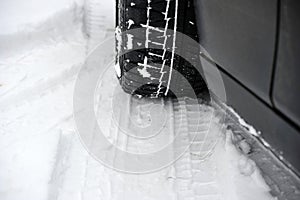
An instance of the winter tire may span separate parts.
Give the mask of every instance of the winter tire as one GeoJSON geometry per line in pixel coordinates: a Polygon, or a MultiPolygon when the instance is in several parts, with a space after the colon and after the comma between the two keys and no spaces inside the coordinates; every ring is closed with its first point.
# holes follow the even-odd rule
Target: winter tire
{"type": "Polygon", "coordinates": [[[128,47],[128,43],[131,42],[131,48],[142,44],[147,47],[149,42],[157,48],[146,48],[130,51],[117,57],[117,63],[120,68],[120,83],[124,91],[131,94],[151,97],[174,96],[186,96],[191,88],[196,95],[207,92],[207,88],[205,82],[194,66],[200,65],[199,56],[199,47],[191,47],[180,50],[180,38],[175,35],[171,37],[164,32],[156,29],[163,30],[169,29],[174,31],[173,35],[178,31],[188,36],[198,42],[197,27],[196,28],[193,0],[118,0],[116,12],[117,14],[117,34],[130,30],[145,27],[146,31],[140,34],[121,34],[121,40],[117,37],[118,54],[128,47]],[[173,40],[174,44],[174,48],[177,48],[185,58],[188,57],[195,62],[191,63],[174,53],[174,49],[165,49],[166,42],[173,42],[167,40],[173,40]],[[176,88],[176,94],[168,87],[176,88]],[[183,84],[187,79],[189,84],[183,84]],[[175,70],[180,73],[174,73],[175,70]]]}

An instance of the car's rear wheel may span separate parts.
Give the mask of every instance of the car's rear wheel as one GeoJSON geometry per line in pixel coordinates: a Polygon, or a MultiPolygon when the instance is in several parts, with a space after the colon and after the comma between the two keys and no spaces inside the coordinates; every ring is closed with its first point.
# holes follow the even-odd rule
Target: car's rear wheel
{"type": "Polygon", "coordinates": [[[117,41],[118,51],[120,55],[117,59],[120,69],[120,82],[122,87],[127,93],[145,96],[156,97],[177,95],[175,96],[185,96],[193,90],[193,93],[198,94],[207,92],[207,88],[205,82],[195,67],[200,64],[199,59],[199,47],[194,45],[181,50],[180,41],[180,37],[176,37],[176,31],[180,32],[188,36],[198,42],[198,38],[193,5],[193,0],[118,0],[117,7],[117,31],[120,33],[143,27],[146,31],[134,32],[130,34],[122,34],[117,41]],[[165,30],[173,30],[173,35],[169,36],[165,30]],[[120,52],[128,50],[132,47],[132,50],[122,55],[120,52]],[[180,56],[174,52],[176,47],[176,52],[181,52],[180,56]],[[175,92],[170,88],[177,88],[175,92]],[[143,49],[138,47],[143,45],[143,49]],[[186,60],[193,61],[192,63],[186,60]]]}

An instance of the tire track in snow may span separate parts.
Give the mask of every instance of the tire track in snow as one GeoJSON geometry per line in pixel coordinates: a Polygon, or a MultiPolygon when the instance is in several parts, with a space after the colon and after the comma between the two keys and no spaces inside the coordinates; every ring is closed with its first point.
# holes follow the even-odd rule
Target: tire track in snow
{"type": "Polygon", "coordinates": [[[175,152],[181,152],[180,149],[187,148],[187,150],[179,160],[174,164],[176,177],[175,183],[175,187],[178,196],[178,200],[183,200],[187,199],[192,200],[203,200],[210,199],[208,200],[220,199],[220,196],[216,180],[212,173],[208,172],[207,169],[201,167],[201,163],[205,162],[213,152],[214,147],[219,139],[220,135],[210,130],[212,121],[215,116],[214,109],[206,105],[199,104],[198,100],[179,99],[179,101],[174,103],[175,121],[175,133],[179,138],[178,143],[174,143],[174,148],[175,152]],[[182,127],[178,127],[178,124],[182,124],[182,127]]]}
{"type": "Polygon", "coordinates": [[[64,87],[64,84],[68,84],[71,80],[74,80],[77,74],[79,69],[81,66],[81,64],[75,64],[70,67],[70,68],[65,70],[58,75],[48,79],[44,80],[37,84],[32,87],[30,87],[14,95],[8,96],[5,98],[1,98],[0,103],[0,110],[8,109],[13,106],[24,103],[25,102],[31,102],[35,100],[33,99],[38,99],[42,96],[46,95],[47,93],[55,91],[60,86],[64,87]]]}
{"type": "MultiPolygon", "coordinates": [[[[174,138],[175,135],[181,138],[178,143],[173,145],[173,156],[176,156],[177,149],[190,147],[186,153],[173,165],[168,168],[153,174],[143,175],[144,176],[122,174],[100,167],[98,163],[91,158],[83,159],[84,163],[80,173],[83,174],[80,179],[83,183],[79,189],[81,194],[81,199],[141,199],[146,197],[148,199],[174,199],[181,200],[185,199],[206,200],[220,199],[219,192],[216,183],[216,179],[214,169],[209,170],[204,164],[212,153],[215,145],[218,140],[220,132],[210,132],[209,119],[215,115],[214,111],[211,107],[193,102],[191,102],[186,99],[180,99],[180,106],[175,102],[168,100],[160,102],[160,106],[165,108],[167,112],[167,116],[170,120],[165,126],[163,130],[166,136],[164,142],[174,138]],[[166,175],[171,169],[175,169],[174,175],[166,175]],[[178,121],[181,121],[182,127],[178,127],[178,121]],[[197,124],[200,123],[199,131],[197,131],[197,124]],[[174,190],[167,190],[174,185],[174,190]],[[170,181],[170,177],[174,178],[174,181],[170,181]],[[214,135],[209,133],[219,133],[214,135]],[[106,195],[103,194],[105,189],[106,195]]],[[[132,126],[134,122],[140,125],[144,123],[147,125],[148,118],[147,110],[153,103],[154,99],[142,100],[128,95],[122,102],[121,112],[116,113],[116,118],[112,119],[109,115],[105,117],[110,119],[107,137],[112,144],[125,151],[134,152],[142,152],[156,148],[155,143],[149,143],[146,145],[135,138],[122,133],[119,126],[128,130],[135,136],[143,136],[141,132],[135,132],[132,126]]],[[[98,18],[95,14],[102,8],[98,5],[91,7],[93,10],[90,19],[94,21],[90,26],[96,26],[98,22],[103,23],[103,17],[98,18]]],[[[97,35],[90,38],[90,44],[95,45],[97,40],[102,37],[97,38],[98,31],[103,32],[103,24],[100,29],[90,32],[97,35]]],[[[100,104],[107,100],[105,95],[100,104]]],[[[118,159],[119,155],[115,154],[113,159],[118,159]]],[[[112,85],[107,85],[111,89],[112,85]]],[[[129,164],[124,162],[125,165],[129,164]]]]}
{"type": "Polygon", "coordinates": [[[87,49],[87,53],[88,52],[98,45],[98,44],[104,40],[107,35],[109,31],[108,30],[111,29],[110,31],[114,31],[112,24],[114,24],[113,20],[115,16],[112,16],[113,12],[111,9],[105,9],[103,8],[107,8],[107,4],[109,4],[109,6],[113,7],[112,1],[92,0],[87,0],[85,1],[84,12],[85,12],[84,17],[84,21],[85,31],[89,38],[87,49]]]}

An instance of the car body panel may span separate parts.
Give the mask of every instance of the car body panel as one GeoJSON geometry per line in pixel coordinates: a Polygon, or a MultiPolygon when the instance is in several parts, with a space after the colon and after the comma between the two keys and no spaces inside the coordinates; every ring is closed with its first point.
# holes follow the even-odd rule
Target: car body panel
{"type": "Polygon", "coordinates": [[[296,0],[283,0],[281,8],[280,27],[279,40],[277,58],[275,74],[274,79],[273,96],[273,100],[276,108],[291,120],[299,126],[300,126],[300,86],[299,82],[300,68],[300,22],[299,15],[300,5],[300,1],[296,0]]]}
{"type": "MultiPolygon", "coordinates": [[[[234,109],[248,123],[255,126],[256,131],[261,132],[260,138],[261,138],[265,141],[264,144],[271,148],[277,156],[283,159],[287,163],[291,165],[296,174],[300,175],[300,138],[299,129],[298,129],[289,123],[283,118],[270,106],[257,98],[247,89],[233,79],[232,76],[212,62],[202,61],[202,65],[206,65],[205,68],[215,68],[219,70],[223,81],[226,92],[226,104],[234,109]]],[[[216,79],[216,72],[211,74],[207,74],[213,77],[206,77],[212,80],[216,79]]],[[[218,100],[221,98],[217,94],[214,94],[218,100]]]]}
{"type": "Polygon", "coordinates": [[[197,21],[200,43],[205,49],[216,63],[237,79],[245,86],[251,90],[262,99],[269,104],[271,104],[270,97],[270,88],[276,40],[277,0],[228,0],[224,1],[216,0],[196,0],[196,5],[197,21]]]}
{"type": "Polygon", "coordinates": [[[298,56],[300,49],[300,22],[299,18],[300,2],[296,0],[228,0],[224,1],[218,0],[196,0],[196,10],[198,30],[201,45],[204,49],[205,58],[210,60],[210,67],[215,67],[221,71],[227,98],[226,103],[231,106],[250,124],[262,133],[262,137],[279,158],[283,158],[288,165],[299,175],[300,171],[300,98],[299,90],[300,60],[298,56]]]}

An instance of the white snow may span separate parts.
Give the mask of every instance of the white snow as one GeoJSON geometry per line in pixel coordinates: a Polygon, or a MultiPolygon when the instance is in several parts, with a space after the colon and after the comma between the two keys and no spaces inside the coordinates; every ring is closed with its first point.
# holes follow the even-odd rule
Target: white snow
{"type": "Polygon", "coordinates": [[[138,65],[144,67],[140,69],[139,67],[138,69],[139,73],[145,78],[150,78],[151,76],[151,75],[147,70],[148,63],[148,59],[145,55],[144,62],[145,63],[141,64],[138,65]]]}
{"type": "Polygon", "coordinates": [[[138,71],[142,76],[142,77],[146,78],[150,78],[151,76],[151,74],[147,71],[146,67],[141,68],[143,69],[138,69],[138,71]]]}
{"type": "Polygon", "coordinates": [[[237,119],[238,119],[239,123],[249,131],[249,133],[257,137],[261,135],[261,133],[255,130],[255,128],[247,123],[232,107],[226,106],[229,111],[234,114],[237,119]]]}
{"type": "Polygon", "coordinates": [[[40,22],[44,21],[50,18],[54,15],[59,11],[67,8],[71,6],[76,3],[78,5],[83,5],[84,0],[35,0],[2,0],[0,3],[0,35],[6,34],[12,34],[17,32],[21,32],[32,28],[32,26],[36,26],[40,22]]]}
{"type": "Polygon", "coordinates": [[[117,53],[120,54],[122,49],[122,38],[121,31],[120,27],[117,27],[115,31],[116,38],[117,48],[117,53]]]}
{"type": "Polygon", "coordinates": [[[116,64],[115,65],[115,70],[118,77],[121,77],[121,69],[119,63],[118,63],[116,64]]]}
{"type": "Polygon", "coordinates": [[[237,151],[237,150],[231,141],[232,137],[232,131],[227,131],[224,139],[218,144],[214,153],[211,159],[206,163],[207,167],[215,167],[216,171],[217,181],[220,186],[222,197],[221,199],[231,200],[262,199],[260,200],[274,199],[268,193],[269,189],[268,187],[262,178],[259,171],[254,162],[237,151]]]}
{"type": "Polygon", "coordinates": [[[131,34],[127,34],[127,40],[128,38],[127,43],[127,50],[129,50],[133,48],[133,37],[135,37],[131,34]]]}
{"type": "Polygon", "coordinates": [[[1,148],[0,157],[0,193],[1,199],[47,199],[49,184],[56,159],[56,154],[62,131],[69,130],[63,126],[70,123],[72,116],[72,92],[73,82],[77,70],[72,72],[73,68],[78,69],[77,66],[83,62],[84,58],[85,43],[79,43],[75,42],[60,42],[53,46],[43,47],[33,50],[29,55],[18,60],[13,57],[0,65],[3,88],[8,88],[5,94],[1,96],[0,103],[1,114],[0,115],[0,144],[1,148]],[[23,74],[25,78],[19,79],[13,79],[12,69],[23,74]],[[14,88],[9,86],[14,84],[14,88]],[[19,61],[15,63],[12,61],[19,61]]]}
{"type": "MultiPolygon", "coordinates": [[[[15,20],[16,24],[42,24],[43,20],[46,22],[50,19],[53,23],[45,23],[52,29],[60,24],[55,15],[61,16],[61,11],[74,20],[66,20],[64,26],[69,31],[58,31],[53,34],[35,34],[41,39],[36,44],[35,39],[27,41],[22,37],[23,43],[16,44],[16,48],[11,50],[9,54],[0,54],[0,149],[0,200],[18,200],[22,199],[39,200],[53,199],[68,200],[91,200],[95,199],[112,200],[157,200],[178,199],[178,191],[175,186],[178,182],[182,181],[172,166],[151,174],[139,175],[124,174],[105,167],[94,159],[84,148],[76,134],[72,106],[74,84],[77,73],[80,67],[84,62],[88,43],[82,32],[82,20],[77,20],[81,14],[73,9],[60,9],[73,0],[47,2],[35,1],[15,1],[6,2],[1,2],[0,10],[6,6],[8,15],[11,22],[15,20]],[[24,18],[26,23],[16,16],[18,12],[12,8],[26,11],[29,19],[24,18]],[[31,5],[35,5],[36,9],[31,10],[31,5]],[[42,10],[46,7],[49,7],[49,11],[42,10]],[[34,11],[40,7],[39,13],[34,11]],[[24,49],[19,52],[18,47],[24,49]]],[[[274,199],[268,194],[269,189],[254,162],[239,152],[231,142],[231,132],[227,130],[220,139],[213,153],[210,158],[196,165],[201,170],[195,173],[195,181],[206,181],[207,177],[212,178],[217,188],[216,192],[222,200],[259,200],[274,199]]],[[[110,130],[113,94],[118,82],[114,75],[114,69],[113,64],[100,85],[99,110],[99,118],[107,122],[106,130],[110,130]]],[[[136,107],[136,115],[141,110],[143,115],[137,118],[137,122],[148,126],[149,120],[148,112],[136,107]]],[[[197,191],[199,184],[193,182],[192,186],[196,194],[216,191],[209,187],[197,191]]],[[[8,27],[5,34],[12,33],[26,28],[10,27],[0,21],[1,26],[8,27]]],[[[104,60],[109,58],[98,58],[99,67],[103,67],[104,60]]],[[[113,35],[113,23],[110,30],[105,30],[107,36],[113,35]]],[[[155,147],[156,143],[142,146],[146,149],[155,147]]],[[[122,100],[130,98],[128,94],[123,94],[124,98],[119,102],[125,104],[122,100]]],[[[215,124],[214,131],[223,131],[219,126],[215,124]]],[[[149,77],[148,71],[141,71],[145,77],[149,77]]],[[[158,145],[164,144],[165,140],[160,140],[158,145]]],[[[110,7],[102,9],[114,10],[110,7]]],[[[121,69],[117,65],[117,72],[121,69]]],[[[150,100],[146,100],[147,106],[150,100]]],[[[1,46],[0,51],[4,52],[1,46]]]]}
{"type": "Polygon", "coordinates": [[[4,45],[2,38],[0,48],[0,71],[0,145],[1,149],[0,156],[0,199],[5,200],[18,199],[28,199],[37,200],[48,199],[52,173],[57,157],[57,152],[63,132],[68,131],[68,124],[71,124],[72,112],[72,93],[73,81],[80,66],[83,62],[85,57],[86,42],[81,31],[81,26],[74,11],[74,1],[69,1],[71,8],[65,8],[67,1],[1,1],[0,14],[6,15],[0,19],[1,34],[13,34],[6,37],[17,38],[16,42],[11,41],[7,43],[15,46],[13,47],[4,45]],[[6,25],[2,20],[8,20],[6,25]]]}
{"type": "Polygon", "coordinates": [[[131,19],[129,19],[127,23],[128,23],[128,28],[129,30],[134,23],[135,25],[135,22],[131,19]]]}

